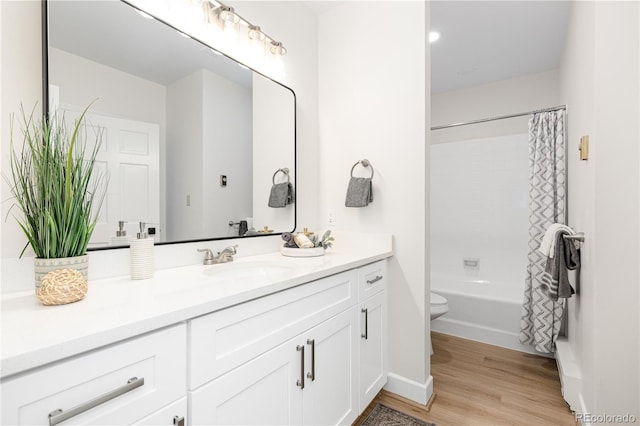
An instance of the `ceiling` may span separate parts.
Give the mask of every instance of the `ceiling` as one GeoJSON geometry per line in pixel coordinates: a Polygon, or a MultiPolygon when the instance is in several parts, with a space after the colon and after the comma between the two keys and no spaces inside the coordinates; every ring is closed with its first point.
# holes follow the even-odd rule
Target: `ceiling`
{"type": "MultiPolygon", "coordinates": [[[[431,28],[441,33],[441,39],[431,45],[431,93],[439,93],[554,69],[559,66],[568,15],[571,2],[566,0],[545,1],[541,0],[482,1],[435,0],[430,2],[431,28]]],[[[104,52],[123,62],[138,64],[128,72],[165,84],[198,67],[202,67],[202,63],[191,64],[187,58],[199,57],[204,62],[215,62],[219,59],[204,46],[178,36],[172,31],[156,33],[156,22],[142,19],[125,6],[111,11],[112,2],[73,2],[58,1],[52,3],[50,14],[71,20],[51,31],[51,42],[64,50],[72,51],[100,62],[106,61],[87,42],[105,35],[112,39],[112,46],[121,45],[119,49],[109,49],[104,52]],[[172,67],[154,67],[154,57],[166,55],[172,51],[175,59],[172,67]],[[106,17],[113,13],[120,22],[127,22],[114,31],[106,17]],[[132,51],[131,41],[145,37],[144,50],[132,51]],[[176,54],[175,52],[186,52],[192,49],[199,50],[199,55],[176,54]],[[97,19],[77,19],[77,16],[87,16],[93,12],[97,19]],[[89,28],[73,28],[81,24],[87,24],[89,28]],[[58,33],[63,28],[68,31],[58,33]]],[[[317,16],[350,0],[303,1],[317,16]]],[[[225,65],[229,74],[237,74],[233,63],[225,65]]]]}
{"type": "Polygon", "coordinates": [[[431,1],[431,30],[440,32],[441,38],[431,45],[431,93],[440,93],[558,68],[562,51],[571,1],[440,1],[431,1]]]}
{"type": "Polygon", "coordinates": [[[210,48],[187,37],[182,37],[180,33],[153,19],[145,19],[132,7],[120,1],[59,1],[49,1],[48,6],[49,19],[48,36],[49,45],[59,49],[166,86],[200,69],[209,69],[222,76],[246,87],[251,87],[251,72],[238,67],[237,63],[213,52],[210,48]]]}

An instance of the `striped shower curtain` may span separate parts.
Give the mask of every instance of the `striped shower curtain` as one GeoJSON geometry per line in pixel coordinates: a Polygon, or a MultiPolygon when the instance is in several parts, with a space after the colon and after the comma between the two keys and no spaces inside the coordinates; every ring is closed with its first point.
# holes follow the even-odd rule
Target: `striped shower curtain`
{"type": "Polygon", "coordinates": [[[538,352],[551,353],[555,351],[555,343],[560,329],[565,300],[561,299],[556,302],[549,299],[540,289],[546,258],[538,249],[546,229],[553,223],[565,223],[566,194],[565,189],[566,172],[565,167],[565,121],[564,110],[535,113],[529,122],[529,249],[521,324],[520,340],[523,344],[532,345],[538,352]]]}

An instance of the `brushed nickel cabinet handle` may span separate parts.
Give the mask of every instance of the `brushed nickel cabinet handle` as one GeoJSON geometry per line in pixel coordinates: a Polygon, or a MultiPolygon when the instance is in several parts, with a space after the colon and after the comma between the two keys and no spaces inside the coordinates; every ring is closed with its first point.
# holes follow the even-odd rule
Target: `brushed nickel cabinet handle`
{"type": "Polygon", "coordinates": [[[304,346],[297,345],[296,349],[297,351],[301,352],[301,369],[300,380],[297,380],[296,385],[300,387],[302,391],[303,388],[304,389],[305,384],[304,363],[305,358],[304,357],[304,350],[305,350],[304,346]]]}
{"type": "Polygon", "coordinates": [[[185,426],[185,420],[184,416],[175,416],[173,419],[173,425],[178,426],[185,426]]]}
{"type": "Polygon", "coordinates": [[[48,417],[50,426],[54,426],[75,416],[85,412],[104,403],[144,385],[144,378],[133,377],[129,379],[125,385],[97,397],[70,409],[65,411],[58,409],[49,413],[48,417]]]}
{"type": "Polygon", "coordinates": [[[368,309],[362,307],[361,312],[365,314],[365,329],[364,333],[360,334],[362,335],[360,336],[366,340],[368,340],[368,309]]]}
{"type": "Polygon", "coordinates": [[[366,281],[368,285],[374,284],[374,283],[383,279],[383,276],[379,275],[374,278],[366,281]]]}
{"type": "Polygon", "coordinates": [[[315,381],[315,339],[308,339],[307,342],[308,345],[311,345],[311,372],[307,373],[307,378],[311,379],[311,381],[315,381]]]}

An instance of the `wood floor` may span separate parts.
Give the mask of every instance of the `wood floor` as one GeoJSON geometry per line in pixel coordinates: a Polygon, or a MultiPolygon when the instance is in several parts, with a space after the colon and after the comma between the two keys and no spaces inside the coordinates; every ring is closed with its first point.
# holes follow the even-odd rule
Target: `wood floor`
{"type": "Polygon", "coordinates": [[[516,425],[520,426],[567,425],[576,425],[573,415],[561,396],[560,383],[555,360],[437,333],[432,333],[432,341],[435,353],[431,358],[431,372],[434,382],[434,397],[426,407],[383,390],[353,425],[360,425],[374,405],[379,402],[420,419],[442,426],[481,425],[516,425]]]}

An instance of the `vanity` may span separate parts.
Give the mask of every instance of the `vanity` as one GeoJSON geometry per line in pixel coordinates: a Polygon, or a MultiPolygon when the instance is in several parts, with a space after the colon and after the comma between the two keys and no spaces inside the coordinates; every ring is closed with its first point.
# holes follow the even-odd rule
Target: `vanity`
{"type": "Polygon", "coordinates": [[[179,424],[351,424],[386,383],[387,365],[386,343],[387,287],[386,259],[392,255],[390,237],[388,243],[357,250],[329,250],[325,256],[314,258],[287,258],[275,253],[237,258],[234,262],[211,266],[195,265],[157,271],[153,279],[134,282],[125,277],[92,281],[85,301],[56,307],[41,307],[31,292],[8,294],[2,298],[2,424],[179,424]]]}

